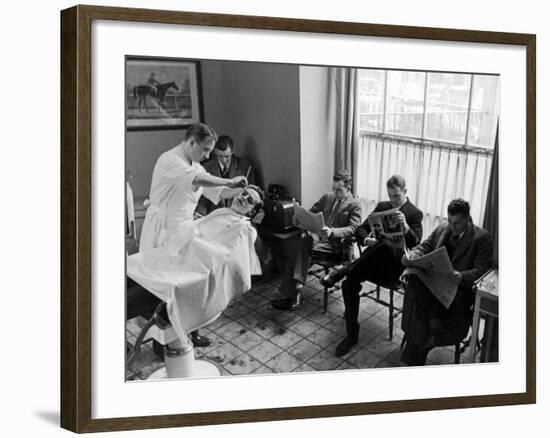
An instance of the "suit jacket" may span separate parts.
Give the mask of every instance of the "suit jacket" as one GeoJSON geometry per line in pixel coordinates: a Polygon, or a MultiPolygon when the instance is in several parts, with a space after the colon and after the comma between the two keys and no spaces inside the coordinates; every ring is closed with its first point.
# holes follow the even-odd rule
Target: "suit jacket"
{"type": "MultiPolygon", "coordinates": [[[[461,273],[463,280],[459,287],[468,292],[472,290],[474,282],[492,267],[492,242],[489,233],[485,230],[476,226],[470,222],[467,229],[462,237],[458,242],[456,249],[451,261],[455,270],[461,273]]],[[[411,256],[420,256],[429,253],[442,246],[445,245],[452,233],[448,224],[442,224],[434,230],[430,236],[419,245],[411,250],[411,256]]]]}
{"type": "MultiPolygon", "coordinates": [[[[399,209],[404,215],[409,228],[404,237],[407,248],[411,248],[421,242],[423,230],[422,225],[423,214],[407,197],[407,200],[399,209]]],[[[357,238],[362,241],[367,238],[371,231],[371,227],[366,219],[358,228],[356,234],[357,238]]],[[[390,201],[383,201],[378,203],[373,212],[381,212],[389,210],[393,208],[390,201]]]]}
{"type": "MultiPolygon", "coordinates": [[[[210,160],[202,164],[207,172],[214,176],[227,178],[229,179],[238,176],[246,176],[247,172],[248,172],[248,182],[251,184],[256,184],[255,171],[253,165],[249,159],[241,157],[233,156],[230,164],[229,171],[224,177],[222,174],[218,160],[214,157],[210,160]]],[[[218,208],[225,206],[225,201],[221,200],[217,205],[213,203],[202,195],[197,206],[196,211],[202,215],[206,215],[218,208]]]]}
{"type": "Polygon", "coordinates": [[[350,194],[340,202],[340,204],[334,211],[337,201],[334,193],[330,192],[325,194],[314,204],[310,210],[312,213],[322,212],[324,220],[326,225],[332,228],[333,232],[329,238],[334,247],[336,252],[345,253],[353,249],[351,239],[361,222],[362,209],[359,200],[355,198],[350,194]]]}
{"type": "MultiPolygon", "coordinates": [[[[474,282],[492,267],[492,242],[488,232],[470,223],[467,230],[458,243],[451,261],[455,270],[462,274],[463,280],[458,289],[456,297],[443,318],[443,324],[452,337],[457,340],[462,339],[467,335],[471,323],[472,315],[470,309],[474,301],[474,295],[472,288],[474,282]]],[[[403,304],[402,328],[405,333],[405,339],[417,345],[421,345],[428,337],[430,333],[428,322],[421,318],[417,311],[416,294],[407,288],[403,304]]],[[[443,224],[436,228],[428,238],[410,252],[413,257],[428,253],[444,245],[452,234],[448,224],[443,224]]]]}

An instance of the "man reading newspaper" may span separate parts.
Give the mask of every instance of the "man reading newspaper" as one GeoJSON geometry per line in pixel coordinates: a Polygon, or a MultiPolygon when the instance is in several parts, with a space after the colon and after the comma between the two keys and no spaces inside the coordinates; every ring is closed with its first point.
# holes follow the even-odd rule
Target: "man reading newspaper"
{"type": "Polygon", "coordinates": [[[402,262],[406,269],[403,275],[406,279],[405,294],[403,307],[402,328],[404,332],[405,346],[401,360],[408,365],[424,365],[429,351],[435,346],[442,345],[466,337],[472,317],[471,308],[474,301],[473,283],[492,267],[492,242],[488,232],[474,225],[471,220],[469,203],[461,199],[454,199],[448,206],[448,224],[443,224],[436,228],[429,237],[402,257],[402,262]]]}
{"type": "Polygon", "coordinates": [[[398,175],[393,175],[386,184],[389,201],[380,202],[370,216],[357,230],[356,237],[362,245],[367,247],[359,258],[346,267],[336,270],[322,279],[321,283],[330,286],[344,277],[346,277],[342,284],[342,292],[344,300],[347,335],[341,343],[337,346],[335,354],[339,356],[345,355],[358,341],[359,327],[358,318],[360,298],[359,294],[362,288],[361,283],[366,280],[378,283],[386,283],[398,280],[404,268],[400,260],[404,252],[404,247],[411,248],[420,242],[422,234],[422,212],[412,204],[406,195],[407,190],[404,178],[398,175]]]}

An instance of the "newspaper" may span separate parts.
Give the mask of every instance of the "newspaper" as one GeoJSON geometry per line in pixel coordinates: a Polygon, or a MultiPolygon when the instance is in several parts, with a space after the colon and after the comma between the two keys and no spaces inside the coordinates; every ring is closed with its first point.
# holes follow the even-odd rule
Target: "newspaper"
{"type": "Polygon", "coordinates": [[[301,206],[295,202],[294,207],[294,216],[293,221],[295,225],[304,230],[306,230],[315,234],[320,235],[321,230],[325,227],[325,224],[323,216],[321,212],[313,213],[306,209],[301,206]]]}
{"type": "Polygon", "coordinates": [[[367,219],[371,228],[371,232],[376,240],[385,240],[390,246],[398,248],[405,248],[403,232],[400,223],[396,222],[395,215],[399,210],[399,208],[395,208],[379,212],[374,212],[369,215],[367,219]]]}
{"type": "Polygon", "coordinates": [[[428,288],[447,310],[455,298],[458,286],[451,278],[451,274],[453,274],[454,269],[445,247],[443,246],[433,251],[420,257],[413,259],[409,259],[410,265],[405,270],[402,275],[402,279],[410,274],[416,275],[428,288]]]}

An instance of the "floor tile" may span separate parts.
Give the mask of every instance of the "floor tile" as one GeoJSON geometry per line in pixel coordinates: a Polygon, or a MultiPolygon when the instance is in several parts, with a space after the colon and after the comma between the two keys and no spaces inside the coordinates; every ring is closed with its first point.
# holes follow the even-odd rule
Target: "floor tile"
{"type": "Polygon", "coordinates": [[[223,314],[222,314],[215,320],[209,324],[208,325],[208,329],[214,331],[227,324],[231,323],[233,320],[227,316],[223,314]]]}
{"type": "Polygon", "coordinates": [[[300,359],[288,352],[284,351],[266,363],[266,365],[278,373],[286,373],[290,372],[296,368],[303,363],[300,359]]]}
{"type": "Polygon", "coordinates": [[[264,365],[263,365],[258,368],[254,370],[251,374],[273,374],[274,372],[272,369],[264,365]]]}
{"type": "Polygon", "coordinates": [[[317,370],[306,363],[304,363],[297,368],[293,370],[293,374],[295,372],[317,372],[317,370]]]}
{"type": "Polygon", "coordinates": [[[249,308],[240,302],[234,301],[224,310],[223,315],[232,319],[237,319],[243,315],[249,312],[250,310],[249,308]]]}
{"type": "Polygon", "coordinates": [[[246,332],[237,337],[232,340],[232,343],[237,346],[244,351],[248,351],[266,340],[259,335],[254,332],[250,331],[246,331],[246,332]]]}
{"type": "Polygon", "coordinates": [[[246,353],[238,357],[230,360],[223,365],[231,374],[236,375],[244,375],[249,374],[262,365],[258,360],[251,356],[246,353]]]}
{"type": "Polygon", "coordinates": [[[270,341],[283,349],[287,349],[295,344],[303,338],[299,335],[290,330],[286,330],[282,333],[276,334],[269,339],[270,341]]]}
{"type": "Polygon", "coordinates": [[[269,303],[269,299],[260,294],[252,292],[253,293],[249,293],[242,299],[241,303],[251,309],[255,309],[261,306],[269,303]]]}
{"type": "Polygon", "coordinates": [[[307,315],[307,319],[308,319],[320,325],[325,326],[333,323],[337,320],[341,318],[329,312],[323,312],[321,308],[317,308],[317,310],[311,314],[307,315]]]}
{"type": "Polygon", "coordinates": [[[312,321],[307,319],[303,319],[299,321],[290,326],[291,330],[303,337],[308,337],[308,335],[319,329],[322,326],[312,321]]]}
{"type": "Polygon", "coordinates": [[[385,335],[380,335],[366,345],[365,349],[366,348],[373,353],[382,358],[388,357],[387,356],[396,350],[399,350],[399,347],[395,344],[387,339],[385,335]]]}
{"type": "Polygon", "coordinates": [[[235,338],[247,332],[248,329],[236,321],[230,323],[225,325],[216,331],[216,333],[226,340],[230,341],[235,338]]]}
{"type": "Polygon", "coordinates": [[[265,341],[252,349],[247,353],[265,364],[271,360],[274,357],[284,351],[283,349],[268,341],[265,341]]]}
{"type": "Polygon", "coordinates": [[[306,361],[321,351],[322,347],[314,343],[307,339],[303,339],[298,342],[289,348],[288,347],[288,351],[302,361],[306,361]]]}
{"type": "Polygon", "coordinates": [[[373,368],[377,366],[383,359],[375,354],[371,351],[365,347],[346,358],[346,362],[347,361],[359,368],[373,368]]]}
{"type": "Polygon", "coordinates": [[[231,360],[236,358],[242,355],[243,351],[238,348],[230,343],[228,343],[206,354],[209,359],[223,365],[227,364],[231,360]]]}
{"type": "Polygon", "coordinates": [[[306,362],[307,364],[311,366],[317,370],[332,370],[338,367],[343,361],[343,359],[336,357],[333,352],[330,352],[326,350],[322,350],[306,362]]]}
{"type": "Polygon", "coordinates": [[[308,340],[324,348],[328,347],[338,340],[342,339],[342,337],[335,333],[329,330],[325,327],[318,328],[319,329],[307,336],[308,340]]]}

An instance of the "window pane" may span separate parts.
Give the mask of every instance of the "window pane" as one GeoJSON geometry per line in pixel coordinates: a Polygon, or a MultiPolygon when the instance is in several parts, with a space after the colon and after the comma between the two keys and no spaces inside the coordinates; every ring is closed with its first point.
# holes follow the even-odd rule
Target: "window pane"
{"type": "Polygon", "coordinates": [[[422,128],[423,102],[424,98],[425,72],[388,71],[388,94],[387,109],[386,132],[411,136],[420,137],[422,128]]]}
{"type": "Polygon", "coordinates": [[[498,98],[498,84],[499,78],[496,76],[474,75],[473,81],[472,98],[472,103],[469,133],[468,144],[478,146],[494,148],[494,139],[498,110],[497,104],[498,98]]]}
{"type": "Polygon", "coordinates": [[[369,131],[382,131],[383,129],[384,90],[385,70],[359,70],[359,88],[360,110],[360,128],[369,131]]]}
{"type": "Polygon", "coordinates": [[[427,96],[425,138],[436,140],[452,142],[464,144],[466,135],[466,129],[471,76],[467,74],[437,73],[428,73],[428,85],[427,96]]]}

